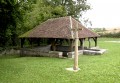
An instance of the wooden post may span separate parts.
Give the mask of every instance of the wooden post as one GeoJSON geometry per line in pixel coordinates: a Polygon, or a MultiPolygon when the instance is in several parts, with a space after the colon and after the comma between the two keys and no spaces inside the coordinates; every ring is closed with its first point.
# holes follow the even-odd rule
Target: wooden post
{"type": "Polygon", "coordinates": [[[34,39],[30,38],[31,49],[33,46],[33,41],[32,40],[34,39]]]}
{"type": "Polygon", "coordinates": [[[84,40],[86,39],[83,38],[81,39],[80,40],[80,45],[82,49],[83,51],[84,49],[84,40]]]}
{"type": "Polygon", "coordinates": [[[21,48],[23,48],[24,42],[25,39],[23,38],[21,38],[21,48]]]}
{"type": "Polygon", "coordinates": [[[95,43],[95,47],[97,47],[97,37],[93,38],[93,39],[95,43]]]}
{"type": "Polygon", "coordinates": [[[77,22],[77,27],[74,29],[73,30],[75,35],[74,40],[75,38],[75,48],[74,61],[74,65],[73,69],[75,70],[79,70],[78,65],[78,40],[79,42],[78,31],[81,30],[82,30],[82,28],[78,28],[78,24],[77,22]]]}
{"type": "Polygon", "coordinates": [[[70,24],[71,25],[70,28],[71,28],[71,36],[72,38],[75,39],[75,54],[74,54],[74,66],[73,66],[73,70],[77,71],[76,70],[79,70],[79,68],[78,68],[78,41],[79,41],[79,38],[78,38],[78,30],[82,30],[82,28],[81,27],[78,28],[78,22],[76,24],[77,24],[77,27],[75,27],[74,28],[72,27],[72,19],[70,15],[70,24]],[[73,33],[73,32],[75,32],[73,33]],[[73,35],[74,34],[74,35],[73,35]]]}
{"type": "Polygon", "coordinates": [[[74,70],[78,70],[78,40],[79,42],[78,33],[78,29],[77,31],[78,26],[75,30],[75,49],[74,62],[74,70]]]}
{"type": "Polygon", "coordinates": [[[97,37],[95,37],[95,47],[97,47],[97,37]]]}
{"type": "Polygon", "coordinates": [[[82,43],[83,45],[82,40],[83,39],[78,39],[80,40],[80,47],[82,47],[82,43]]]}
{"type": "Polygon", "coordinates": [[[52,40],[51,43],[52,51],[55,51],[56,49],[56,43],[55,39],[50,39],[52,40]]]}
{"type": "MultiPolygon", "coordinates": [[[[21,48],[23,48],[24,43],[25,39],[26,38],[21,38],[21,48]]],[[[23,55],[24,50],[22,49],[20,51],[20,56],[24,56],[23,55]]]]}
{"type": "Polygon", "coordinates": [[[89,46],[90,49],[91,47],[91,43],[90,38],[88,38],[89,46]]]}
{"type": "Polygon", "coordinates": [[[83,37],[82,42],[82,50],[84,50],[84,43],[85,39],[83,37]]]}

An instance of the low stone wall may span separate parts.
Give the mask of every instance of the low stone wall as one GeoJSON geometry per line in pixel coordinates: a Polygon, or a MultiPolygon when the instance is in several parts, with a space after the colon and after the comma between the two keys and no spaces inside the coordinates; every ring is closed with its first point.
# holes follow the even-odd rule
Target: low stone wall
{"type": "MultiPolygon", "coordinates": [[[[58,49],[63,51],[50,51],[50,45],[46,45],[48,46],[42,46],[33,48],[29,48],[15,49],[3,50],[5,51],[0,52],[0,56],[5,55],[15,55],[16,54],[22,56],[40,56],[51,57],[55,57],[62,58],[63,57],[74,58],[74,50],[73,52],[69,52],[68,50],[68,46],[62,46],[58,49]]],[[[81,55],[83,54],[84,55],[99,55],[103,54],[106,50],[107,49],[101,49],[97,47],[93,47],[93,48],[81,50],[78,51],[80,56],[81,55]]]]}
{"type": "MultiPolygon", "coordinates": [[[[75,52],[69,52],[67,53],[68,57],[69,58],[74,58],[74,56],[75,52]]],[[[78,55],[82,55],[83,54],[83,50],[79,50],[78,53],[78,55]]]]}
{"type": "Polygon", "coordinates": [[[106,49],[87,49],[89,50],[84,50],[83,53],[85,55],[101,55],[106,52],[106,49]]]}
{"type": "Polygon", "coordinates": [[[63,52],[55,51],[43,52],[39,50],[25,49],[21,49],[20,54],[22,56],[39,56],[44,57],[42,56],[47,57],[53,57],[62,58],[63,52]]]}
{"type": "Polygon", "coordinates": [[[10,50],[5,50],[0,53],[0,56],[5,55],[12,55],[16,54],[19,55],[20,54],[20,50],[18,49],[19,50],[15,49],[8,49],[10,50]]]}

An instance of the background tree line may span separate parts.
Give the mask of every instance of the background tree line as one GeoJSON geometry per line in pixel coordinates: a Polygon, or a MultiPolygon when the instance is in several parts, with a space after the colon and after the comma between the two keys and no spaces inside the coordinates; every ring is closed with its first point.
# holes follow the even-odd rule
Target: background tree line
{"type": "Polygon", "coordinates": [[[90,7],[91,6],[87,5],[87,0],[0,0],[0,47],[12,46],[16,46],[19,45],[19,41],[18,36],[31,29],[50,18],[53,18],[65,16],[71,16],[76,18],[77,19],[82,16],[82,13],[90,9],[90,7]]]}

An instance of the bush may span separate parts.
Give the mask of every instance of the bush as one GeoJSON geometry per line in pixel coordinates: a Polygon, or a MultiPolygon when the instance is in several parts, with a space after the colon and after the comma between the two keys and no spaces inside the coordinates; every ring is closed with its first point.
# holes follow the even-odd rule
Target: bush
{"type": "Polygon", "coordinates": [[[102,34],[104,33],[100,33],[98,34],[102,36],[100,37],[104,37],[115,38],[120,38],[120,32],[116,33],[106,33],[102,34]]]}

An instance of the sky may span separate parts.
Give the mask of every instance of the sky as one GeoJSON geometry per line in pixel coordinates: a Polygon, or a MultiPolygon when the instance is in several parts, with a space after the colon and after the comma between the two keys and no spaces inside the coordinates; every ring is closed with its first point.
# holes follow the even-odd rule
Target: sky
{"type": "Polygon", "coordinates": [[[92,26],[90,27],[97,28],[107,28],[120,27],[120,0],[88,0],[88,4],[90,4],[92,8],[92,9],[88,11],[83,15],[84,17],[89,19],[92,23],[92,26]]]}

